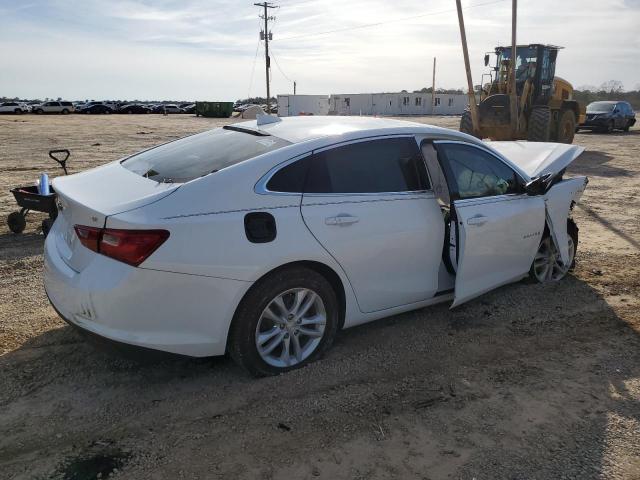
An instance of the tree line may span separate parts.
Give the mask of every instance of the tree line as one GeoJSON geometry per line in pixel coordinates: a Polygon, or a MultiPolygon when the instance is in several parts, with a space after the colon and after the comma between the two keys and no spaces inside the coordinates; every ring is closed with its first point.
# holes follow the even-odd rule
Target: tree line
{"type": "Polygon", "coordinates": [[[636,85],[634,90],[625,91],[622,82],[615,80],[610,80],[602,84],[598,87],[590,85],[584,85],[575,90],[573,95],[574,99],[587,104],[596,101],[627,101],[633,106],[634,110],[640,110],[640,84],[636,85]]]}

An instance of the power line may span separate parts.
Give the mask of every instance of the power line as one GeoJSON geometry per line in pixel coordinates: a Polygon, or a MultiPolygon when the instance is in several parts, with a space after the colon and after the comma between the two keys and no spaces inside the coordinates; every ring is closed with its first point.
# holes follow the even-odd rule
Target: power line
{"type": "MultiPolygon", "coordinates": [[[[312,36],[326,35],[328,34],[369,28],[386,24],[400,22],[428,16],[438,15],[448,13],[455,12],[455,9],[448,9],[446,10],[429,12],[408,17],[404,17],[388,20],[367,24],[358,25],[353,27],[347,27],[319,32],[314,32],[309,34],[305,34],[281,38],[282,41],[302,38],[312,36]]],[[[495,0],[468,6],[463,9],[465,10],[475,8],[508,1],[509,0],[495,0]]]]}
{"type": "Polygon", "coordinates": [[[255,71],[255,69],[257,61],[257,57],[261,42],[262,41],[258,40],[258,43],[256,48],[252,70],[250,78],[248,93],[247,98],[251,98],[251,92],[255,71]]]}
{"type": "Polygon", "coordinates": [[[275,55],[274,56],[274,51],[273,47],[271,47],[272,57],[278,69],[285,79],[289,81],[289,82],[293,82],[284,72],[280,66],[275,55]]]}

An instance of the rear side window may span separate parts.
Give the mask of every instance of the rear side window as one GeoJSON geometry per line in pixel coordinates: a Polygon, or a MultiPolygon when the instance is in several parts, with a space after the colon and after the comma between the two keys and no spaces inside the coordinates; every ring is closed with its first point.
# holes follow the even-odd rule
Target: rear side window
{"type": "Polygon", "coordinates": [[[430,188],[425,166],[417,144],[413,137],[402,137],[367,141],[333,148],[314,155],[311,160],[304,191],[308,193],[372,193],[418,191],[430,188]]]}
{"type": "Polygon", "coordinates": [[[302,193],[303,191],[311,156],[306,158],[296,161],[284,167],[274,174],[267,184],[266,186],[267,190],[274,192],[279,192],[302,193]]]}
{"type": "Polygon", "coordinates": [[[495,156],[479,148],[469,145],[444,143],[438,145],[438,152],[442,154],[445,169],[448,179],[449,187],[460,199],[492,196],[519,193],[521,181],[515,171],[495,156]]]}
{"type": "Polygon", "coordinates": [[[123,161],[122,165],[129,170],[142,176],[161,182],[186,182],[269,152],[286,146],[291,143],[280,138],[268,135],[259,136],[248,133],[219,128],[180,139],[157,147],[133,156],[123,161]]]}

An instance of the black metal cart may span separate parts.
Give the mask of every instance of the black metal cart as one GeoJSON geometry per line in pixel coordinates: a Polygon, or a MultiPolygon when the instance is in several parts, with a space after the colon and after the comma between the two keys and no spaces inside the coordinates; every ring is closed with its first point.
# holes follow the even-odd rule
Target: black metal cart
{"type": "MultiPolygon", "coordinates": [[[[30,186],[18,187],[11,190],[21,210],[13,212],[7,216],[7,223],[10,230],[17,234],[23,232],[26,226],[26,216],[31,211],[35,211],[47,213],[50,217],[42,221],[42,232],[46,236],[58,214],[57,203],[57,196],[52,186],[50,188],[50,195],[41,195],[37,185],[30,186]]],[[[49,151],[49,156],[59,164],[66,175],[68,174],[66,163],[70,155],[70,151],[66,149],[49,151]],[[64,154],[64,158],[61,158],[61,154],[64,154]]]]}

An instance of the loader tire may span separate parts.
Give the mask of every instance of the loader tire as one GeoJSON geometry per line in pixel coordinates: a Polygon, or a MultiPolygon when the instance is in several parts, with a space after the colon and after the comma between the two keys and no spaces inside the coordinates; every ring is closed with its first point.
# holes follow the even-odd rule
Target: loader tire
{"type": "Polygon", "coordinates": [[[475,136],[473,128],[472,116],[469,110],[465,110],[461,117],[459,131],[470,135],[475,136]]]}
{"type": "Polygon", "coordinates": [[[546,106],[535,106],[530,115],[528,123],[527,140],[535,142],[547,142],[550,140],[551,122],[551,110],[546,106]]]}
{"type": "Polygon", "coordinates": [[[554,137],[554,141],[559,143],[572,144],[575,135],[576,127],[576,118],[574,112],[571,110],[564,110],[560,112],[559,119],[554,137]]]}

